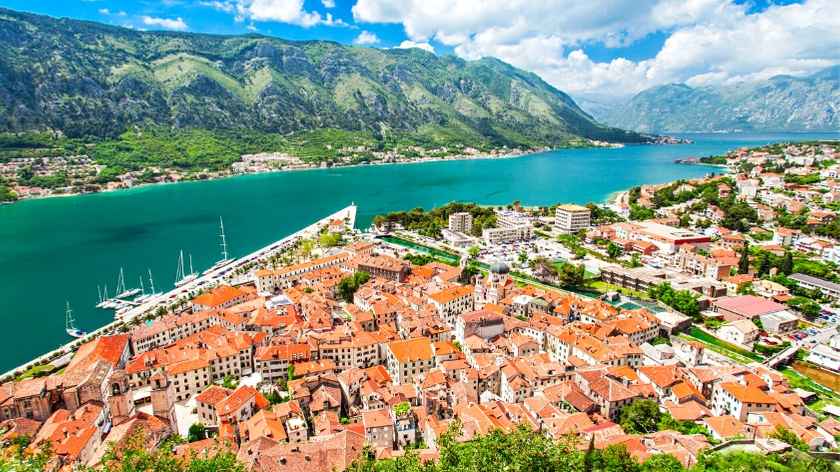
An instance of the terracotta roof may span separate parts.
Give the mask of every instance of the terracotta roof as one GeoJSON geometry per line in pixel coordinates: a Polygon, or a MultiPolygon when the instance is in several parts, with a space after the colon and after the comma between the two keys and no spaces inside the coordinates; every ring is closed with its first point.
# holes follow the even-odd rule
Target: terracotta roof
{"type": "Polygon", "coordinates": [[[229,396],[233,391],[216,385],[212,385],[195,397],[196,401],[214,406],[229,396]]]}
{"type": "Polygon", "coordinates": [[[425,337],[421,337],[407,340],[394,341],[388,344],[390,350],[399,362],[404,363],[422,360],[427,361],[433,359],[432,347],[430,339],[425,337]]]}
{"type": "Polygon", "coordinates": [[[362,414],[362,422],[366,429],[369,428],[375,428],[391,426],[394,425],[387,410],[373,410],[371,411],[364,411],[362,414]]]}
{"type": "Polygon", "coordinates": [[[431,294],[430,293],[429,298],[439,303],[444,305],[460,298],[472,296],[474,289],[470,284],[465,286],[453,286],[431,294]]]}
{"type": "Polygon", "coordinates": [[[747,425],[743,423],[733,416],[727,415],[722,416],[711,416],[702,420],[708,427],[711,430],[719,436],[723,438],[730,438],[741,435],[747,436],[748,430],[747,425]]]}
{"type": "Polygon", "coordinates": [[[209,292],[195,297],[192,301],[193,304],[211,307],[217,307],[225,304],[237,298],[247,295],[239,289],[226,285],[222,285],[215,288],[209,292]]]}
{"type": "Polygon", "coordinates": [[[755,387],[746,386],[733,382],[725,382],[720,384],[720,387],[730,394],[736,399],[741,402],[746,403],[775,404],[777,401],[766,393],[755,387]]]}

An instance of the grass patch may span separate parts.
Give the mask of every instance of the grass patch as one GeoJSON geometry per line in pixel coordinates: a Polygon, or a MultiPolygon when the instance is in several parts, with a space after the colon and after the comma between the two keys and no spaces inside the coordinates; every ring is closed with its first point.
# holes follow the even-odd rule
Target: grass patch
{"type": "Polygon", "coordinates": [[[47,375],[51,373],[55,370],[54,366],[50,364],[45,364],[43,365],[39,365],[33,366],[19,376],[18,376],[16,380],[19,381],[28,379],[47,375]]]}
{"type": "Polygon", "coordinates": [[[748,364],[754,362],[754,359],[742,355],[736,352],[727,349],[720,346],[689,335],[684,333],[682,333],[677,336],[688,341],[692,341],[699,342],[712,351],[722,355],[743,364],[748,364]]]}
{"type": "Polygon", "coordinates": [[[704,343],[715,345],[723,349],[734,352],[744,357],[760,362],[766,360],[763,356],[722,340],[694,326],[693,325],[689,331],[689,335],[700,340],[706,342],[704,343]]]}
{"type": "Polygon", "coordinates": [[[383,236],[378,239],[391,243],[399,245],[432,256],[437,260],[448,265],[458,265],[460,258],[458,255],[423,245],[394,236],[383,236]]]}
{"type": "Polygon", "coordinates": [[[631,289],[622,287],[602,281],[592,281],[587,285],[600,293],[617,292],[623,295],[643,300],[649,301],[650,299],[646,292],[631,289]]]}

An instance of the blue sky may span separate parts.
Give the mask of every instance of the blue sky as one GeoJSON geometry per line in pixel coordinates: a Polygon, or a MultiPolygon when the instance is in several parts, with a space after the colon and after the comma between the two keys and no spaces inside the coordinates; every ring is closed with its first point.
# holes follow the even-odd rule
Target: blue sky
{"type": "Polygon", "coordinates": [[[451,4],[421,0],[43,0],[0,0],[0,6],[42,14],[82,19],[147,30],[164,29],[202,33],[233,34],[257,33],[291,39],[324,39],[373,47],[421,47],[439,54],[455,54],[468,60],[491,55],[536,73],[554,85],[579,97],[608,100],[627,96],[648,87],[671,82],[705,85],[762,79],[779,73],[806,74],[840,61],[840,0],[557,0],[548,3],[529,0],[453,0],[451,4]]]}

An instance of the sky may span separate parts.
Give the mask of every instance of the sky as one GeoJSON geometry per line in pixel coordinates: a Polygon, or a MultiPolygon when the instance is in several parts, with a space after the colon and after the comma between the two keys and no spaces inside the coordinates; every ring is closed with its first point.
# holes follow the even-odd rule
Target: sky
{"type": "Polygon", "coordinates": [[[765,79],[779,74],[806,75],[840,63],[840,0],[207,0],[0,0],[0,6],[54,16],[77,18],[145,30],[167,30],[223,34],[255,33],[291,39],[322,39],[377,48],[418,47],[440,55],[453,54],[468,60],[492,56],[539,75],[547,82],[577,98],[606,103],[625,99],[647,88],[670,83],[685,83],[691,86],[722,85],[765,79]]]}

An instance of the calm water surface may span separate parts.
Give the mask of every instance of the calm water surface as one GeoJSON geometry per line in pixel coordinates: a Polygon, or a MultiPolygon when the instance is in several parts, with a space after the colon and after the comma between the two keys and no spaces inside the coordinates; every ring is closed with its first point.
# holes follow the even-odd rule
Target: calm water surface
{"type": "Polygon", "coordinates": [[[179,249],[192,254],[196,270],[204,269],[219,258],[217,219],[223,216],[232,255],[243,255],[292,232],[309,223],[352,202],[359,204],[358,227],[367,227],[376,213],[418,207],[428,208],[457,200],[501,205],[517,200],[530,205],[576,202],[603,201],[610,194],[639,184],[702,176],[714,168],[672,164],[675,158],[716,154],[742,146],[753,146],[772,142],[827,138],[837,139],[840,135],[778,134],[774,135],[694,135],[695,145],[631,146],[620,149],[559,150],[515,159],[462,161],[364,167],[253,175],[212,181],[153,186],[111,193],[27,201],[0,208],[0,370],[11,368],[68,340],[64,331],[64,303],[70,301],[80,327],[91,330],[112,320],[112,312],[95,309],[98,284],[114,288],[120,267],[124,268],[128,285],[138,286],[138,278],[151,268],[158,288],[170,288],[175,276],[179,249]]]}

